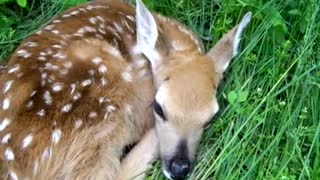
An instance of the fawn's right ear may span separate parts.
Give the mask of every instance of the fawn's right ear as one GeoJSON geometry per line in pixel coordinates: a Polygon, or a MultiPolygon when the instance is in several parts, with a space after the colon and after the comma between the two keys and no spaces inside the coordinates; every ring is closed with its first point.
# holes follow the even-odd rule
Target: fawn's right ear
{"type": "Polygon", "coordinates": [[[244,30],[247,26],[251,20],[252,13],[248,11],[242,19],[241,22],[230,31],[221,38],[216,44],[207,54],[214,62],[216,66],[218,74],[222,74],[226,70],[230,63],[231,59],[237,55],[238,53],[239,44],[241,37],[242,34],[244,30]]]}
{"type": "Polygon", "coordinates": [[[148,59],[151,62],[152,68],[156,68],[160,63],[160,56],[156,49],[156,44],[158,37],[158,31],[156,22],[153,16],[149,10],[146,7],[141,0],[136,0],[136,17],[137,39],[137,44],[139,49],[148,59]]]}

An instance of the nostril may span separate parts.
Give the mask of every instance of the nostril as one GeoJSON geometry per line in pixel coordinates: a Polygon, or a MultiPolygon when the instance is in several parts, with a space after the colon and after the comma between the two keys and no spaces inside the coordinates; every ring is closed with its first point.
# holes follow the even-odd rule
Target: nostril
{"type": "Polygon", "coordinates": [[[182,178],[186,177],[190,170],[190,161],[183,159],[176,159],[178,160],[173,160],[171,164],[171,172],[174,177],[174,179],[178,178],[182,178]]]}

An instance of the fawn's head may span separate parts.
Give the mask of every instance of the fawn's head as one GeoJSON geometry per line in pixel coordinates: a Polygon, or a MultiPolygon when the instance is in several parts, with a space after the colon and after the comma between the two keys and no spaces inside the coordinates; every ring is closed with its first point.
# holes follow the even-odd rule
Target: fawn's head
{"type": "Polygon", "coordinates": [[[191,170],[196,150],[204,128],[218,111],[219,107],[216,97],[217,89],[218,85],[223,73],[227,68],[232,58],[236,56],[242,32],[251,20],[251,13],[247,13],[243,18],[241,22],[225,35],[222,38],[207,54],[203,54],[192,51],[185,51],[163,54],[157,50],[157,42],[159,37],[159,33],[156,20],[140,0],[137,0],[136,14],[137,22],[137,46],[150,62],[151,64],[155,85],[157,90],[154,102],[154,112],[156,119],[156,128],[160,144],[160,153],[163,166],[162,168],[165,175],[169,178],[174,179],[178,179],[186,177],[191,170]]]}

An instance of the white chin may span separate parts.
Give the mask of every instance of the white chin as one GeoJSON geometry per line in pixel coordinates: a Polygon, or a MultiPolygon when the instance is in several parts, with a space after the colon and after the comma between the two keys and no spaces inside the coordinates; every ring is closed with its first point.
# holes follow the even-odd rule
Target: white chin
{"type": "Polygon", "coordinates": [[[163,173],[168,179],[172,180],[170,173],[163,168],[162,169],[163,173]]]}

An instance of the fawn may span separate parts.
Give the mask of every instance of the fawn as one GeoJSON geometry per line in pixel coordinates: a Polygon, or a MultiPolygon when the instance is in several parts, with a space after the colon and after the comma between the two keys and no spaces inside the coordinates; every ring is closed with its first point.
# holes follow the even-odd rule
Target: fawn
{"type": "Polygon", "coordinates": [[[166,177],[173,179],[185,178],[191,170],[196,150],[204,127],[219,109],[216,97],[217,86],[232,58],[237,55],[241,35],[251,18],[251,12],[247,13],[239,24],[226,34],[209,52],[205,53],[201,42],[191,30],[174,20],[149,11],[144,5],[141,0],[137,0],[136,8],[126,3],[116,0],[96,0],[70,9],[57,17],[39,31],[25,40],[17,49],[2,72],[0,79],[0,135],[1,179],[80,179],[129,179],[135,177],[142,180],[145,176],[144,172],[159,156],[163,165],[162,169],[166,177]],[[136,146],[121,160],[124,146],[138,142],[136,146]]]}

